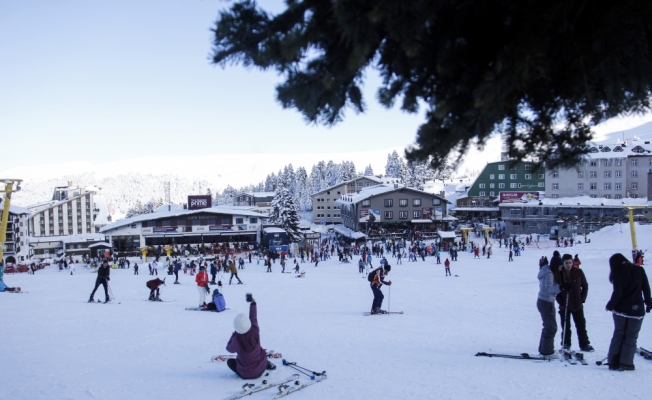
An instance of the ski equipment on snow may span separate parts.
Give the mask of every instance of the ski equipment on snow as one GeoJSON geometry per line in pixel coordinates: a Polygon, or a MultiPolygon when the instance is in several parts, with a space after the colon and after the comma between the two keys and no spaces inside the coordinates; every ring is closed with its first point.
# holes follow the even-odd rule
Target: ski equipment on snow
{"type": "Polygon", "coordinates": [[[293,375],[283,380],[276,382],[268,382],[267,380],[263,380],[260,384],[256,385],[249,383],[244,384],[242,387],[243,391],[239,394],[231,397],[229,397],[224,400],[235,400],[252,394],[260,391],[268,389],[272,387],[279,386],[295,380],[299,378],[299,374],[293,374],[293,375]]]}
{"type": "Polygon", "coordinates": [[[583,353],[579,352],[572,352],[573,355],[577,361],[578,361],[583,365],[588,365],[588,362],[585,360],[584,355],[583,353]]]}
{"type": "Polygon", "coordinates": [[[377,315],[396,314],[404,314],[403,310],[398,312],[386,312],[376,313],[372,314],[371,312],[363,312],[363,314],[364,316],[377,315]]]}
{"type": "Polygon", "coordinates": [[[289,362],[283,358],[282,362],[284,366],[288,366],[292,368],[305,375],[310,376],[311,380],[315,380],[315,376],[324,376],[326,375],[326,371],[319,372],[313,371],[298,365],[296,362],[289,362]]]}
{"type": "Polygon", "coordinates": [[[479,352],[474,356],[481,356],[493,358],[493,357],[502,358],[517,359],[532,360],[547,361],[543,356],[531,356],[527,353],[522,353],[519,355],[497,354],[493,353],[479,352]]]}
{"type": "Polygon", "coordinates": [[[324,374],[324,375],[320,376],[316,379],[305,383],[301,383],[300,381],[296,380],[293,385],[289,385],[285,384],[279,386],[279,391],[277,396],[272,399],[274,400],[286,396],[292,393],[325,380],[328,377],[324,374]]]}
{"type": "MultiPolygon", "coordinates": [[[[212,357],[211,360],[213,362],[221,362],[226,361],[229,359],[235,359],[237,355],[228,354],[230,355],[217,355],[212,357]]],[[[279,353],[276,353],[272,351],[268,351],[267,354],[267,358],[281,358],[283,354],[279,353]]]]}
{"type": "Polygon", "coordinates": [[[652,360],[652,352],[641,347],[640,347],[638,348],[637,349],[637,353],[641,355],[643,357],[648,360],[652,360]]]}

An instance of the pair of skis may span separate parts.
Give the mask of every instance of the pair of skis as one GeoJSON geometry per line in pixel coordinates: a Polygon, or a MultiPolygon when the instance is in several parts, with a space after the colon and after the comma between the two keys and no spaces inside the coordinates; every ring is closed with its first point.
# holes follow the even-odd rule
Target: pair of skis
{"type": "Polygon", "coordinates": [[[236,400],[260,391],[268,389],[273,387],[280,386],[293,381],[299,378],[299,374],[294,374],[287,378],[277,382],[271,382],[264,380],[260,383],[256,385],[255,384],[247,383],[242,386],[242,392],[236,395],[227,398],[224,400],[236,400]]]}
{"type": "Polygon", "coordinates": [[[652,360],[652,351],[647,350],[644,348],[641,347],[637,348],[637,353],[638,353],[643,357],[648,360],[652,360]]]}
{"type": "Polygon", "coordinates": [[[364,316],[379,315],[396,314],[404,314],[403,310],[398,312],[384,312],[376,313],[372,314],[371,312],[364,312],[363,314],[364,316]]]}
{"type": "MultiPolygon", "coordinates": [[[[552,360],[543,356],[531,356],[527,353],[522,353],[518,355],[500,354],[482,352],[478,352],[475,356],[481,356],[493,358],[493,357],[500,358],[518,359],[527,360],[550,361],[552,360]]],[[[571,365],[575,365],[579,362],[583,365],[588,365],[588,362],[584,358],[583,353],[567,351],[561,351],[561,360],[566,361],[571,365]]]]}

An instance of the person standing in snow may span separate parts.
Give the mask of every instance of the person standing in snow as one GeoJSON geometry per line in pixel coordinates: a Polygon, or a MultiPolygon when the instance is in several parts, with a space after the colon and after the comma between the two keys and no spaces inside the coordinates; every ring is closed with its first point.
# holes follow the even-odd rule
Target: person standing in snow
{"type": "Polygon", "coordinates": [[[511,250],[509,251],[508,262],[514,261],[513,260],[513,251],[511,250]]]}
{"type": "Polygon", "coordinates": [[[152,263],[152,275],[154,275],[158,276],[158,263],[155,259],[152,263]]]}
{"type": "Polygon", "coordinates": [[[207,292],[207,286],[209,281],[208,274],[207,274],[204,266],[200,266],[200,272],[196,274],[196,278],[197,287],[199,294],[199,307],[206,307],[205,297],[207,292]]]}
{"type": "Polygon", "coordinates": [[[211,284],[216,284],[215,280],[216,278],[217,272],[217,268],[215,264],[215,262],[211,262],[210,266],[211,280],[211,284]]]}
{"type": "Polygon", "coordinates": [[[561,290],[558,282],[556,276],[551,269],[546,258],[542,257],[539,261],[539,271],[537,277],[539,281],[539,289],[537,303],[537,308],[541,316],[543,327],[540,338],[539,349],[539,353],[545,358],[549,359],[558,357],[555,352],[554,347],[554,340],[557,330],[555,311],[555,297],[561,290]]]}
{"type": "Polygon", "coordinates": [[[257,319],[257,304],[251,295],[248,295],[247,301],[250,302],[249,315],[239,314],[235,317],[234,324],[235,333],[234,331],[226,347],[228,352],[237,354],[236,359],[227,359],[227,366],[239,376],[243,379],[255,379],[261,376],[265,370],[273,370],[277,367],[268,360],[266,352],[262,347],[260,343],[260,330],[257,319]]]}
{"type": "Polygon", "coordinates": [[[564,333],[563,344],[564,349],[570,349],[571,343],[571,329],[570,318],[573,318],[577,332],[580,349],[585,352],[593,352],[594,350],[590,343],[586,329],[586,323],[583,311],[583,304],[586,300],[588,293],[588,283],[584,274],[580,268],[573,268],[573,257],[569,254],[564,254],[562,258],[563,267],[561,273],[562,293],[557,295],[557,301],[559,305],[559,312],[564,333]]]}
{"type": "Polygon", "coordinates": [[[381,309],[382,304],[384,297],[380,289],[383,283],[391,287],[392,282],[384,280],[385,276],[389,273],[391,269],[391,265],[385,265],[384,268],[378,268],[373,272],[374,276],[370,286],[373,293],[374,297],[372,304],[371,314],[386,313],[386,311],[381,309]]]}
{"type": "Polygon", "coordinates": [[[451,275],[450,270],[450,262],[448,258],[446,258],[445,263],[444,261],[446,276],[447,276],[451,275]]]}
{"type": "Polygon", "coordinates": [[[645,312],[650,313],[652,309],[652,300],[649,282],[644,269],[629,262],[624,255],[617,253],[609,258],[610,271],[609,280],[613,286],[612,295],[605,308],[613,313],[614,331],[610,344],[608,355],[609,370],[635,371],[634,356],[636,352],[638,335],[641,328],[645,312]]]}
{"type": "MultiPolygon", "coordinates": [[[[238,281],[238,284],[242,284],[241,280],[239,279],[237,269],[234,262],[231,260],[229,260],[228,265],[229,271],[231,272],[231,276],[229,280],[229,286],[231,283],[234,276],[238,281]]],[[[271,263],[270,261],[269,266],[271,269],[271,263]]]]}
{"type": "Polygon", "coordinates": [[[108,282],[110,279],[110,268],[108,262],[106,259],[98,269],[97,272],[96,284],[91,294],[88,302],[94,302],[94,295],[99,286],[103,285],[105,293],[105,302],[109,302],[110,298],[108,292],[108,282]]]}
{"type": "Polygon", "coordinates": [[[150,290],[149,301],[162,301],[159,296],[160,294],[160,287],[161,285],[165,285],[165,281],[164,280],[160,280],[160,278],[156,278],[147,282],[146,285],[150,290]]]}

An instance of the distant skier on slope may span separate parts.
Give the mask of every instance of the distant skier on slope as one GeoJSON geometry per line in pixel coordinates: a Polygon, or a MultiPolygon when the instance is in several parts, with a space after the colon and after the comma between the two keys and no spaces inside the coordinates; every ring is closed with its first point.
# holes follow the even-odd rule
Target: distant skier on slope
{"type": "Polygon", "coordinates": [[[161,285],[165,285],[165,280],[160,280],[160,278],[156,278],[147,282],[146,285],[150,290],[149,300],[152,301],[162,301],[160,298],[160,287],[161,285]]]}
{"type": "Polygon", "coordinates": [[[227,366],[243,379],[255,379],[261,376],[266,369],[271,370],[276,369],[276,366],[267,359],[266,351],[261,347],[260,340],[260,330],[257,319],[257,304],[249,293],[246,300],[250,303],[249,316],[241,313],[237,315],[234,321],[234,331],[225,349],[231,353],[237,353],[237,358],[227,360],[227,366]]]}
{"type": "Polygon", "coordinates": [[[94,302],[94,295],[99,286],[103,285],[105,293],[105,302],[109,302],[110,298],[108,292],[108,282],[110,279],[110,268],[108,262],[106,259],[98,269],[97,272],[96,284],[91,294],[88,302],[94,302]]]}
{"type": "Polygon", "coordinates": [[[389,273],[391,269],[391,265],[386,265],[382,268],[378,268],[370,273],[371,279],[371,289],[374,295],[374,299],[372,305],[371,314],[386,313],[386,311],[381,309],[382,304],[384,297],[380,289],[383,283],[391,287],[392,282],[384,280],[385,276],[389,273]]]}

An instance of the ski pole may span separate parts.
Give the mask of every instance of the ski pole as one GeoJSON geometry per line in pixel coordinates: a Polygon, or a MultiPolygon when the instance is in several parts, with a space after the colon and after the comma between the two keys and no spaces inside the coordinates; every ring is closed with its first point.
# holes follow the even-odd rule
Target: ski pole
{"type": "Polygon", "coordinates": [[[109,294],[111,299],[114,300],[115,300],[115,298],[112,291],[111,287],[108,281],[107,280],[107,285],[109,294]]]}
{"type": "Polygon", "coordinates": [[[607,360],[608,356],[599,361],[596,361],[596,363],[599,367],[601,365],[607,360]]]}
{"type": "MultiPolygon", "coordinates": [[[[561,342],[562,348],[562,352],[564,349],[564,345],[566,330],[566,326],[568,323],[569,316],[568,305],[569,301],[570,293],[566,293],[565,310],[564,309],[565,315],[566,313],[564,322],[562,326],[562,338],[561,342]]],[[[564,273],[562,270],[562,274],[564,273]]],[[[565,282],[565,277],[564,280],[565,282]]]]}
{"type": "MultiPolygon", "coordinates": [[[[307,371],[317,376],[326,375],[326,371],[318,372],[312,371],[304,367],[299,366],[296,362],[288,362],[287,360],[283,359],[282,361],[283,365],[289,366],[297,370],[298,371],[310,376],[304,372],[299,370],[299,369],[307,371]]],[[[310,379],[314,379],[314,375],[313,377],[310,379]]]]}

